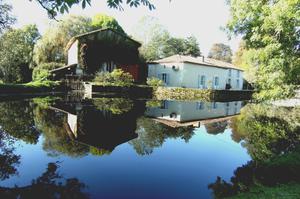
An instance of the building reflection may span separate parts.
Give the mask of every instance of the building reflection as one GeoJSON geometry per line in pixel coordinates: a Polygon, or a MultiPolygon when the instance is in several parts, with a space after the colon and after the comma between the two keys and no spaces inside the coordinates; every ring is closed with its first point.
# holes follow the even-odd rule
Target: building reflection
{"type": "Polygon", "coordinates": [[[111,98],[100,98],[77,103],[79,102],[71,103],[73,102],[60,101],[56,102],[47,108],[51,111],[53,111],[57,114],[62,114],[65,119],[63,120],[65,124],[63,125],[64,131],[72,141],[74,141],[80,144],[86,145],[110,152],[113,151],[116,146],[129,141],[137,137],[135,131],[137,127],[136,119],[144,113],[145,109],[145,102],[134,102],[128,99],[118,98],[113,99],[111,98]]]}
{"type": "Polygon", "coordinates": [[[163,101],[160,107],[151,107],[147,109],[146,114],[147,116],[164,120],[173,121],[182,123],[187,122],[204,120],[217,118],[221,118],[236,115],[240,113],[240,109],[244,106],[242,101],[228,102],[195,102],[173,101],[163,101]]]}

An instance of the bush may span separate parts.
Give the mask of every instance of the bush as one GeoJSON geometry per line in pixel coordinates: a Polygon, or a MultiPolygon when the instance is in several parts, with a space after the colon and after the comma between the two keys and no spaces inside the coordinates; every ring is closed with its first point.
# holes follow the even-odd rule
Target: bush
{"type": "Polygon", "coordinates": [[[124,70],[118,69],[116,69],[112,71],[114,72],[109,73],[105,73],[101,72],[102,73],[97,73],[95,78],[94,81],[94,82],[99,85],[110,86],[108,85],[115,86],[130,86],[132,85],[134,80],[131,74],[123,71],[124,70]]]}
{"type": "Polygon", "coordinates": [[[152,87],[156,87],[163,86],[164,85],[163,81],[157,78],[153,77],[149,78],[147,78],[147,83],[146,81],[147,85],[148,85],[152,87]]]}
{"type": "Polygon", "coordinates": [[[50,69],[51,70],[65,66],[65,64],[61,63],[51,62],[49,63],[43,63],[33,69],[32,77],[33,81],[40,80],[44,80],[49,79],[50,74],[49,73],[50,69]]]}

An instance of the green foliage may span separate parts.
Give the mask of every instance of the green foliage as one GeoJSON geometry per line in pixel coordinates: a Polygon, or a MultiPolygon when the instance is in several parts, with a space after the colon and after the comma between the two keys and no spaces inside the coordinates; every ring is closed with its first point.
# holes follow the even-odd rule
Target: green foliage
{"type": "Polygon", "coordinates": [[[111,152],[107,150],[103,149],[95,148],[97,147],[90,146],[90,154],[94,155],[95,156],[100,156],[107,155],[111,154],[111,152]]]}
{"type": "Polygon", "coordinates": [[[91,24],[93,28],[97,29],[102,28],[100,29],[110,28],[116,30],[118,32],[126,34],[125,33],[125,32],[121,26],[119,24],[116,19],[110,16],[103,14],[98,14],[94,16],[93,16],[91,24]]]}
{"type": "Polygon", "coordinates": [[[94,83],[98,85],[109,86],[109,85],[114,86],[129,86],[133,85],[133,82],[134,80],[131,74],[123,71],[124,70],[119,69],[115,69],[110,73],[103,73],[103,72],[96,74],[94,81],[94,83]]]}
{"type": "Polygon", "coordinates": [[[263,92],[259,92],[260,98],[272,99],[285,97],[290,94],[291,85],[295,85],[300,84],[300,74],[299,37],[300,39],[299,23],[300,17],[299,12],[300,0],[288,0],[266,1],[259,0],[243,1],[233,0],[229,2],[231,13],[231,18],[227,25],[227,29],[230,33],[241,34],[245,43],[245,47],[249,52],[244,58],[249,66],[255,70],[256,86],[261,91],[270,92],[272,93],[267,95],[263,92]],[[282,87],[287,88],[284,93],[282,87]]]}
{"type": "MultiPolygon", "coordinates": [[[[55,18],[59,12],[60,13],[62,14],[69,11],[69,10],[72,6],[77,4],[81,4],[82,8],[86,8],[87,5],[91,5],[91,0],[63,0],[59,1],[45,0],[35,0],[45,9],[46,9],[50,18],[55,18]]],[[[125,3],[131,7],[137,7],[141,5],[143,5],[147,7],[151,10],[155,8],[153,4],[148,0],[127,0],[125,3]]],[[[107,5],[111,8],[115,8],[121,10],[123,10],[122,5],[124,4],[122,1],[118,0],[107,0],[107,5]]]]}
{"type": "Polygon", "coordinates": [[[251,199],[255,198],[262,199],[283,199],[281,198],[288,199],[298,199],[300,196],[300,184],[292,183],[285,185],[280,185],[273,187],[257,186],[252,188],[250,192],[245,193],[241,193],[237,195],[232,197],[228,197],[228,199],[251,199]]]}
{"type": "Polygon", "coordinates": [[[156,87],[163,86],[164,85],[163,81],[157,78],[153,77],[149,78],[148,77],[146,82],[147,84],[148,85],[152,87],[156,87]]]}
{"type": "Polygon", "coordinates": [[[0,0],[0,34],[6,29],[10,27],[16,21],[15,17],[11,16],[11,14],[12,6],[4,2],[4,0],[0,0]]]}
{"type": "Polygon", "coordinates": [[[154,97],[159,100],[200,100],[207,101],[211,98],[212,92],[212,90],[208,89],[207,90],[203,89],[199,89],[181,88],[172,88],[158,87],[154,92],[154,97]]]}
{"type": "Polygon", "coordinates": [[[34,81],[39,80],[44,80],[48,79],[50,75],[49,72],[49,71],[57,68],[62,67],[65,65],[61,63],[50,62],[52,63],[42,63],[34,68],[32,74],[32,78],[34,81]]]}
{"type": "Polygon", "coordinates": [[[30,68],[33,64],[32,58],[33,50],[36,41],[39,37],[39,33],[35,25],[28,25],[21,29],[11,29],[5,32],[0,38],[0,69],[1,79],[6,83],[20,83],[27,82],[31,80],[31,72],[30,68]]]}
{"type": "Polygon", "coordinates": [[[139,22],[135,28],[134,32],[133,37],[142,42],[142,48],[141,46],[140,51],[142,58],[148,61],[154,60],[170,56],[176,54],[188,55],[195,56],[200,56],[200,52],[199,45],[196,38],[193,36],[186,38],[180,38],[172,37],[168,31],[159,23],[158,19],[151,17],[147,16],[142,18],[139,22]]]}
{"type": "Polygon", "coordinates": [[[113,114],[118,115],[123,114],[130,111],[133,107],[133,103],[131,100],[123,98],[95,98],[94,100],[93,98],[93,103],[98,110],[105,110],[109,111],[113,114]]]}
{"type": "Polygon", "coordinates": [[[215,43],[211,48],[209,54],[208,53],[208,58],[212,58],[218,60],[224,61],[230,63],[232,62],[232,51],[230,47],[231,46],[226,45],[222,43],[215,43]]]}
{"type": "Polygon", "coordinates": [[[80,16],[68,15],[58,22],[53,22],[43,35],[42,37],[37,43],[34,49],[34,60],[37,65],[44,63],[56,62],[60,63],[64,63],[66,59],[65,48],[70,39],[75,36],[79,34],[85,33],[93,30],[91,23],[91,19],[87,17],[80,16]]]}

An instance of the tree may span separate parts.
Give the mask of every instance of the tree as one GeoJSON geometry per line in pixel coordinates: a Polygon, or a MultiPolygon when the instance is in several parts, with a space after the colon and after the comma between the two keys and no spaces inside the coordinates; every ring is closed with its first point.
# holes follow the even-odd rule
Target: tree
{"type": "MultiPolygon", "coordinates": [[[[49,17],[54,18],[56,17],[58,13],[62,13],[68,12],[68,11],[72,6],[80,3],[83,9],[85,8],[87,4],[89,5],[91,4],[91,0],[62,0],[58,1],[48,0],[36,0],[43,8],[47,10],[49,17]]],[[[154,5],[148,0],[127,0],[125,3],[131,7],[137,7],[141,5],[143,5],[149,8],[150,10],[155,9],[154,5]]],[[[123,9],[122,5],[124,4],[122,0],[107,0],[107,3],[110,8],[116,8],[120,10],[124,10],[123,9]]]]}
{"type": "Polygon", "coordinates": [[[196,57],[199,56],[200,56],[200,52],[199,45],[197,42],[196,38],[193,36],[192,36],[185,39],[183,38],[177,38],[171,37],[162,42],[165,42],[161,44],[162,46],[162,57],[166,57],[171,56],[177,54],[192,56],[196,57]]]}
{"type": "Polygon", "coordinates": [[[209,54],[208,53],[208,58],[212,58],[218,60],[224,61],[230,63],[231,63],[232,59],[232,51],[230,47],[231,46],[226,45],[222,43],[215,43],[211,48],[209,54]]]}
{"type": "Polygon", "coordinates": [[[253,56],[251,66],[257,68],[256,77],[257,75],[257,84],[260,91],[256,97],[262,99],[272,99],[290,96],[293,85],[300,84],[300,52],[299,48],[300,42],[300,36],[299,23],[300,17],[299,12],[300,0],[283,0],[269,1],[257,0],[245,1],[231,0],[229,2],[231,14],[231,17],[227,24],[227,29],[230,35],[237,34],[242,35],[247,47],[253,56]]]}
{"type": "Polygon", "coordinates": [[[116,30],[118,32],[126,34],[125,33],[125,32],[121,26],[119,24],[116,19],[110,16],[103,14],[96,14],[92,19],[92,20],[91,24],[94,29],[103,28],[101,29],[110,28],[116,30]]]}
{"type": "Polygon", "coordinates": [[[2,0],[0,0],[0,33],[4,32],[2,31],[8,28],[14,23],[16,19],[12,16],[11,15],[12,6],[8,4],[4,3],[4,1],[2,0]]]}
{"type": "Polygon", "coordinates": [[[124,32],[122,28],[114,18],[104,15],[97,15],[92,19],[88,17],[70,15],[57,22],[51,24],[49,28],[42,37],[37,43],[34,50],[34,60],[37,65],[44,63],[54,62],[63,63],[66,61],[66,55],[65,48],[70,39],[75,36],[81,34],[97,29],[106,28],[110,28],[115,29],[118,31],[124,32]]]}
{"type": "Polygon", "coordinates": [[[36,25],[29,25],[21,29],[12,29],[5,32],[0,38],[0,72],[2,76],[1,78],[4,82],[11,83],[20,83],[27,82],[31,81],[31,73],[30,66],[34,65],[32,60],[33,54],[33,49],[36,42],[39,37],[39,33],[36,25]]]}
{"type": "Polygon", "coordinates": [[[134,33],[133,37],[138,40],[142,42],[142,46],[140,50],[142,56],[146,61],[154,60],[177,54],[196,56],[200,56],[200,52],[199,45],[196,38],[193,36],[186,38],[180,38],[172,37],[165,27],[161,25],[157,19],[153,17],[146,16],[141,19],[138,23],[134,29],[134,33]]]}

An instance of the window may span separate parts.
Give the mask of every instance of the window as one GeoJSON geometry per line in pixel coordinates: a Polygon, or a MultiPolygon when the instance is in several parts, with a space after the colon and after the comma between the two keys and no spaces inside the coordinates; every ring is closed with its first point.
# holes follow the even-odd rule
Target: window
{"type": "Polygon", "coordinates": [[[238,69],[237,74],[237,78],[240,78],[240,71],[238,69]]]}
{"type": "Polygon", "coordinates": [[[236,81],[236,87],[239,88],[240,88],[240,80],[238,78],[236,81]]]}
{"type": "Polygon", "coordinates": [[[228,82],[228,84],[231,85],[231,79],[229,77],[228,82]]]}
{"type": "Polygon", "coordinates": [[[204,108],[204,102],[197,102],[196,105],[196,109],[199,110],[203,110],[204,108]]]}
{"type": "Polygon", "coordinates": [[[214,87],[216,90],[219,86],[219,77],[214,77],[214,87]]]}
{"type": "Polygon", "coordinates": [[[114,63],[112,62],[107,62],[106,65],[107,63],[106,68],[107,73],[108,72],[112,72],[113,71],[115,67],[114,68],[114,63]]]}
{"type": "Polygon", "coordinates": [[[159,75],[159,79],[161,79],[167,86],[169,83],[169,74],[165,73],[163,73],[159,75]]]}
{"type": "Polygon", "coordinates": [[[228,75],[230,78],[232,74],[232,70],[230,68],[228,71],[228,75]]]}
{"type": "Polygon", "coordinates": [[[201,75],[199,79],[199,83],[198,87],[201,88],[205,88],[206,86],[206,77],[203,75],[201,75]]]}
{"type": "Polygon", "coordinates": [[[160,109],[168,109],[168,101],[163,101],[161,105],[160,109]]]}
{"type": "Polygon", "coordinates": [[[212,108],[215,109],[217,109],[217,103],[215,102],[212,103],[212,108]]]}

